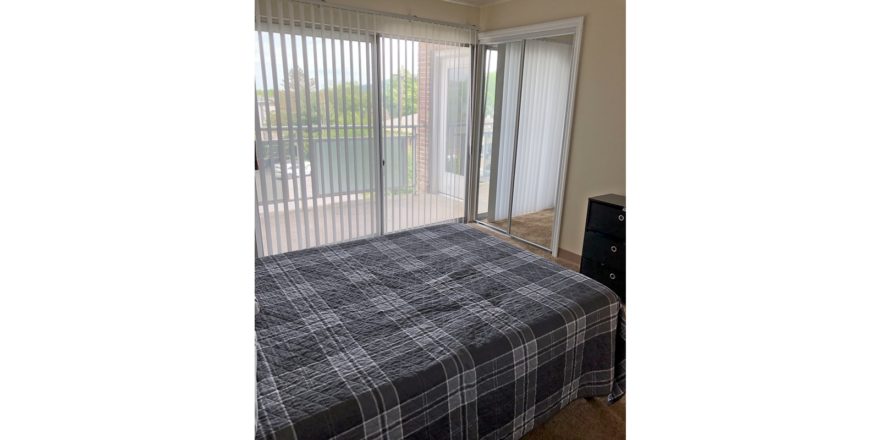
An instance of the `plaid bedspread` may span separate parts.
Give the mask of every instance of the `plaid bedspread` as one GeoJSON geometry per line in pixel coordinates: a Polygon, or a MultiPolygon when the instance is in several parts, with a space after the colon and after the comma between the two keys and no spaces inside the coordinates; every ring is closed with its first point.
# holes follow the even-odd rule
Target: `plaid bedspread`
{"type": "Polygon", "coordinates": [[[256,283],[257,417],[256,438],[343,439],[370,438],[519,438],[577,397],[607,396],[611,403],[625,393],[624,318],[616,295],[597,282],[464,224],[446,224],[363,240],[261,258],[256,261],[256,283]]]}

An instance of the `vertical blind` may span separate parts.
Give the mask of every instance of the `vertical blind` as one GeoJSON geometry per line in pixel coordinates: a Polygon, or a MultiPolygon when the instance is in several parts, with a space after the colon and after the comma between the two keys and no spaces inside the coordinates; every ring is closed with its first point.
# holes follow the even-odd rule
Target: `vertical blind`
{"type": "Polygon", "coordinates": [[[256,1],[255,56],[255,194],[256,250],[259,257],[463,218],[471,80],[470,56],[476,33],[470,29],[290,0],[260,0],[256,1]]]}
{"type": "Polygon", "coordinates": [[[469,105],[470,77],[470,48],[444,42],[419,40],[397,36],[383,37],[380,46],[381,64],[383,68],[383,120],[382,142],[385,160],[384,179],[385,232],[393,232],[419,226],[462,218],[464,213],[465,180],[469,105]]]}

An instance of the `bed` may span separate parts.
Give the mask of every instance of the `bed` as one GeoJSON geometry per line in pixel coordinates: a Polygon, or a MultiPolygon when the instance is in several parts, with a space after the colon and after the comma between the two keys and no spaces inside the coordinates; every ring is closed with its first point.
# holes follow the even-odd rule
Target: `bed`
{"type": "Polygon", "coordinates": [[[257,310],[255,314],[257,377],[256,439],[461,438],[519,438],[578,397],[600,397],[612,404],[625,393],[625,314],[616,295],[600,283],[498,239],[472,226],[456,223],[428,227],[372,238],[256,259],[255,275],[257,310]]]}

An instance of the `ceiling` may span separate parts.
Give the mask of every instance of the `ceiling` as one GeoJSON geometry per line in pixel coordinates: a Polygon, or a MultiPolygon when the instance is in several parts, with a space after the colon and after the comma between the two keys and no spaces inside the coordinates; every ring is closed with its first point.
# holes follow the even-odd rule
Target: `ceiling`
{"type": "Polygon", "coordinates": [[[442,0],[444,2],[477,7],[486,6],[505,2],[510,0],[442,0]]]}

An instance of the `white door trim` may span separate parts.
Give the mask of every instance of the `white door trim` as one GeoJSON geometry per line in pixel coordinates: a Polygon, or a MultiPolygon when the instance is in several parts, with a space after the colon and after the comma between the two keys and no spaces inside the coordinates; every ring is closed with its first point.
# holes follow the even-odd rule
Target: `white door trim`
{"type": "Polygon", "coordinates": [[[547,22],[484,32],[478,32],[478,40],[479,44],[498,44],[524,40],[542,38],[573,34],[577,37],[581,31],[583,26],[583,16],[547,22]]]}

